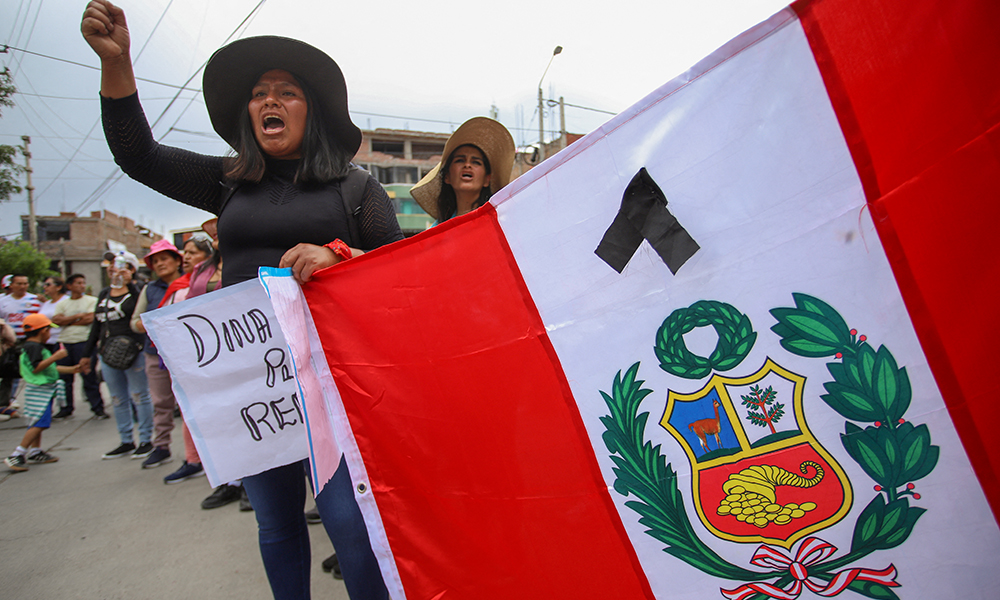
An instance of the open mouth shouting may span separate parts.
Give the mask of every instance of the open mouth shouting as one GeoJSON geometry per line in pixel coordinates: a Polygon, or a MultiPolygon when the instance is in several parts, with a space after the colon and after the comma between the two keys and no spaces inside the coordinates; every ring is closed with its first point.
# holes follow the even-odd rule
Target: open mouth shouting
{"type": "Polygon", "coordinates": [[[279,133],[285,129],[285,123],[281,118],[275,115],[268,115],[263,118],[263,132],[266,134],[274,134],[279,133]]]}

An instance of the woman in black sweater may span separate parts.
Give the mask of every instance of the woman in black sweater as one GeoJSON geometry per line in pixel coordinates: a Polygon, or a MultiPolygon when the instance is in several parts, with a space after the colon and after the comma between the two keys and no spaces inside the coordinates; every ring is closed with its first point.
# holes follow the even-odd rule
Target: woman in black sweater
{"type": "MultiPolygon", "coordinates": [[[[202,86],[213,127],[235,149],[235,157],[210,157],[160,145],[153,139],[138,101],[129,50],[129,35],[123,11],[106,0],[92,0],[84,12],[82,34],[102,61],[101,94],[105,134],[117,162],[129,176],[172,198],[218,215],[218,237],[226,252],[223,287],[254,278],[260,266],[288,267],[300,282],[308,281],[316,270],[402,238],[391,201],[375,179],[361,172],[361,186],[354,186],[359,174],[349,163],[361,144],[361,134],[348,115],[346,85],[338,65],[323,52],[299,41],[275,37],[240,39],[215,53],[206,67],[202,86]],[[348,208],[355,187],[362,189],[358,209],[348,208]]],[[[303,512],[305,496],[303,463],[294,463],[242,479],[258,519],[261,553],[275,599],[308,598],[310,561],[308,534],[303,512]]],[[[337,552],[348,591],[353,599],[388,597],[355,498],[344,459],[316,502],[337,552]]]]}

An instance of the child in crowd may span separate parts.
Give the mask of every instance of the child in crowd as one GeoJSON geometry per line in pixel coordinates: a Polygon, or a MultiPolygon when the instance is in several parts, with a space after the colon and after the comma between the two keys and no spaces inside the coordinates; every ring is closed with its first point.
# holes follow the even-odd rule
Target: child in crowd
{"type": "Polygon", "coordinates": [[[20,371],[25,387],[23,414],[30,424],[19,445],[11,455],[3,461],[12,472],[28,471],[27,463],[41,464],[55,462],[59,459],[41,449],[42,432],[51,425],[53,400],[65,401],[65,383],[58,377],[62,373],[77,373],[80,366],[56,366],[56,362],[68,354],[62,346],[54,354],[44,347],[49,338],[51,327],[56,327],[47,316],[37,313],[25,317],[23,323],[25,339],[20,360],[20,371]]]}

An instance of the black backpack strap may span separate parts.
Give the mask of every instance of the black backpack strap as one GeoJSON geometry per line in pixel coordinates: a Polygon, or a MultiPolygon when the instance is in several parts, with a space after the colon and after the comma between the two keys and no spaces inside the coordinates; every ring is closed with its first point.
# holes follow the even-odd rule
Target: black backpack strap
{"type": "Polygon", "coordinates": [[[360,249],[362,241],[360,226],[361,212],[361,207],[370,174],[364,169],[352,163],[346,177],[340,181],[340,190],[348,220],[348,225],[351,238],[348,242],[349,246],[360,249]]]}

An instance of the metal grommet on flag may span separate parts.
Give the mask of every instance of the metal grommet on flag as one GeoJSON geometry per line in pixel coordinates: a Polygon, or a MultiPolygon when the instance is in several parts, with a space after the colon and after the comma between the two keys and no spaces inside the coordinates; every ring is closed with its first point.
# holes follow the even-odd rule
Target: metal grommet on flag
{"type": "Polygon", "coordinates": [[[366,493],[367,489],[368,489],[366,483],[362,482],[357,485],[357,490],[359,494],[362,494],[366,493]]]}

